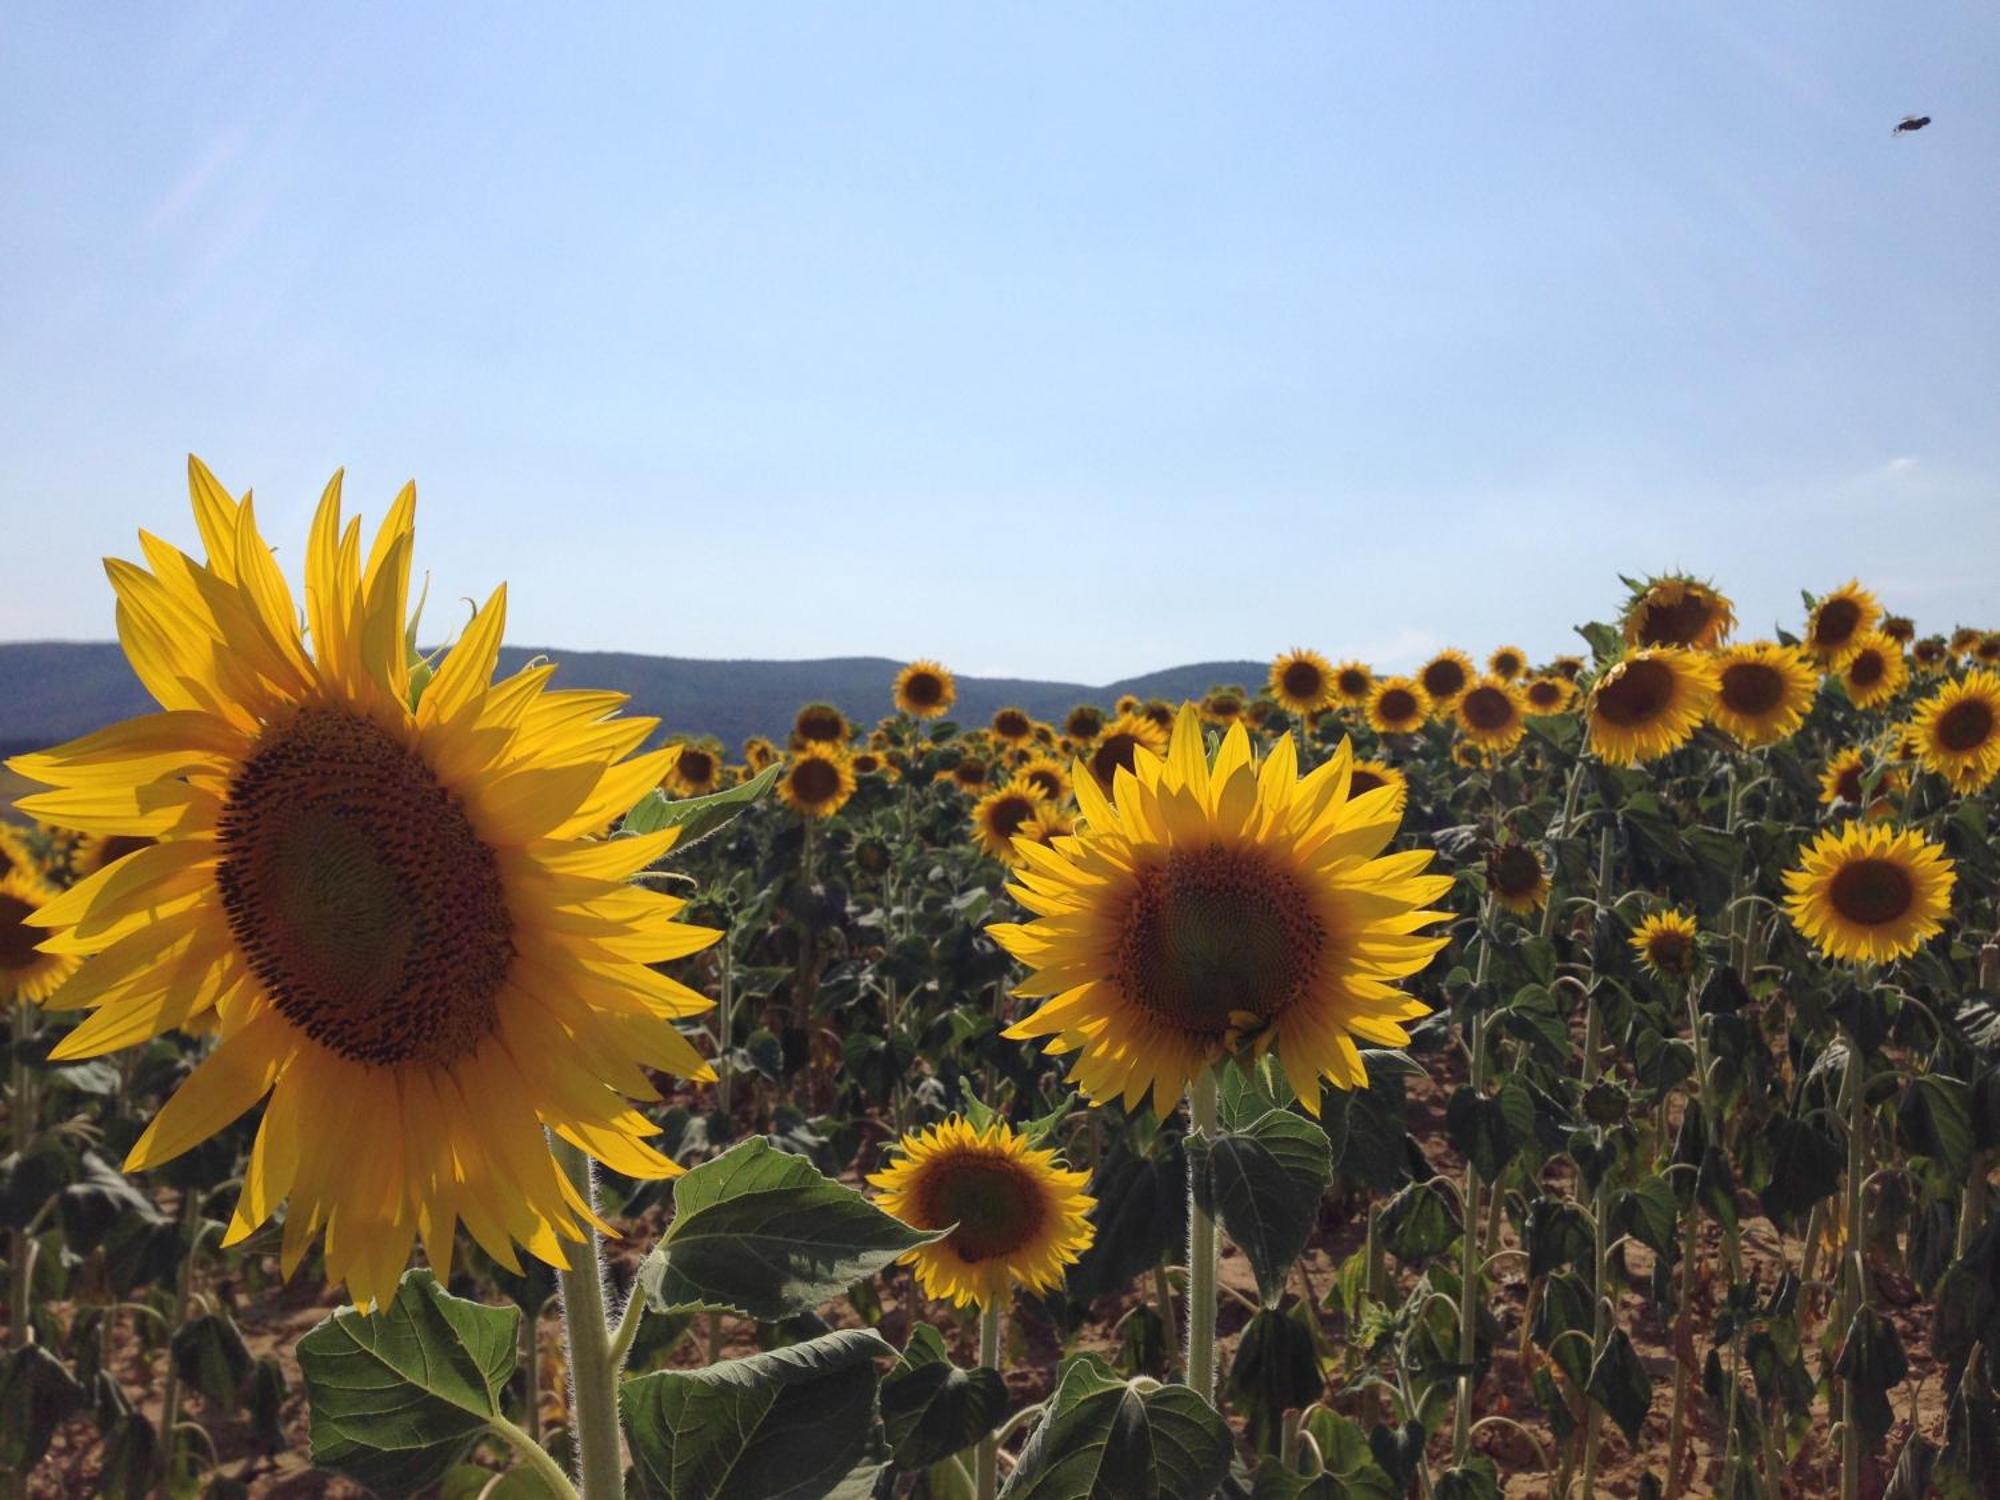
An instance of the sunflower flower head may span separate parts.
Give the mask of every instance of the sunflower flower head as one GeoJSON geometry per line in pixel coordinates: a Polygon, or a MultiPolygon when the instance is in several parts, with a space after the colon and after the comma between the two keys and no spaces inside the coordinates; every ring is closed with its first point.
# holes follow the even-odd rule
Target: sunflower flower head
{"type": "Polygon", "coordinates": [[[1896,698],[1908,681],[1908,663],[1900,646],[1883,632],[1874,629],[1858,636],[1840,664],[1839,675],[1850,699],[1857,708],[1870,710],[1883,706],[1896,698]]]}
{"type": "Polygon", "coordinates": [[[1335,697],[1334,670],[1325,657],[1312,650],[1296,648],[1277,657],[1272,663],[1268,683],[1269,694],[1286,712],[1301,718],[1318,712],[1327,706],[1335,697]]]}
{"type": "Polygon", "coordinates": [[[1948,682],[1918,705],[1911,725],[1922,767],[1946,779],[1959,793],[1972,794],[1982,791],[2000,772],[2000,675],[1975,669],[1957,680],[1948,682]]]}
{"type": "Polygon", "coordinates": [[[1550,881],[1539,855],[1528,845],[1512,840],[1495,846],[1488,853],[1485,869],[1487,887],[1494,900],[1507,910],[1522,916],[1531,914],[1546,904],[1550,891],[1550,881]]]}
{"type": "Polygon", "coordinates": [[[1917,831],[1851,822],[1823,832],[1803,851],[1799,865],[1786,874],[1785,911],[1795,927],[1829,959],[1858,964],[1880,964],[1907,957],[1940,931],[1949,912],[1954,878],[1953,866],[1941,847],[1917,831]]]}
{"type": "Polygon", "coordinates": [[[809,820],[824,820],[839,812],[853,795],[857,786],[852,757],[838,746],[822,743],[808,743],[792,755],[777,784],[780,797],[792,809],[809,820]]]}
{"type": "Polygon", "coordinates": [[[1426,721],[1430,707],[1423,689],[1414,679],[1402,677],[1376,679],[1367,702],[1367,716],[1370,725],[1378,735],[1409,734],[1420,730],[1426,721]]]}
{"type": "Polygon", "coordinates": [[[1459,729],[1467,741],[1486,755],[1504,756],[1518,745],[1526,732],[1527,704],[1521,689],[1512,681],[1497,675],[1489,675],[1476,682],[1457,698],[1454,707],[1459,729]]]}
{"type": "Polygon", "coordinates": [[[898,673],[893,686],[893,700],[898,710],[914,719],[925,720],[936,718],[950,711],[956,700],[956,686],[952,673],[936,660],[921,659],[908,664],[898,673]]]}
{"type": "Polygon", "coordinates": [[[1621,619],[1624,640],[1629,647],[1674,647],[1703,650],[1717,646],[1729,636],[1735,625],[1733,603],[1708,583],[1679,573],[1636,584],[1621,619]]]}
{"type": "Polygon", "coordinates": [[[1698,927],[1693,916],[1678,910],[1664,910],[1647,914],[1634,931],[1630,943],[1642,966],[1657,977],[1665,979],[1685,979],[1691,975],[1699,958],[1698,927]]]}
{"type": "Polygon", "coordinates": [[[1829,668],[1838,668],[1863,637],[1871,631],[1883,613],[1877,598],[1853,579],[1813,603],[1809,612],[1804,639],[1805,648],[1817,660],[1829,668]]]}
{"type": "Polygon", "coordinates": [[[0,873],[0,1002],[44,1003],[66,983],[79,967],[80,958],[72,952],[45,952],[41,946],[49,936],[37,916],[58,898],[59,892],[33,866],[22,864],[0,873]]]}
{"type": "Polygon", "coordinates": [[[1790,737],[1802,726],[1816,699],[1819,675],[1808,658],[1798,649],[1769,641],[1726,646],[1716,657],[1717,689],[1710,711],[1711,722],[1748,749],[1762,747],[1790,737]]]}
{"type": "Polygon", "coordinates": [[[1607,763],[1630,766],[1655,759],[1688,742],[1705,717],[1716,692],[1717,670],[1709,657],[1685,649],[1666,647],[1636,649],[1606,668],[1592,688],[1586,706],[1591,750],[1607,763]]]}

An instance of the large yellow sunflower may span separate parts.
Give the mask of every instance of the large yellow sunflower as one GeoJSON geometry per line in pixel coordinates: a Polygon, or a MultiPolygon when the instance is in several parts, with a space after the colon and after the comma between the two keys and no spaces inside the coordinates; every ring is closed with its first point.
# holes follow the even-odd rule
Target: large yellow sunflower
{"type": "Polygon", "coordinates": [[[1526,703],[1521,691],[1515,684],[1498,676],[1489,676],[1480,680],[1460,695],[1455,704],[1455,712],[1460,730],[1469,742],[1487,754],[1501,755],[1513,751],[1526,732],[1526,703]]]}
{"type": "Polygon", "coordinates": [[[1882,613],[1881,606],[1873,594],[1861,587],[1857,580],[1851,580],[1814,603],[1809,615],[1805,633],[1804,647],[1819,661],[1829,667],[1839,667],[1863,635],[1872,630],[1882,613]]]}
{"type": "Polygon", "coordinates": [[[367,548],[358,521],[342,523],[337,475],[316,512],[305,557],[304,622],[252,512],[191,461],[191,490],[206,563],[141,533],[150,568],[109,561],[121,639],[135,672],[164,710],[10,763],[23,776],[57,788],[23,800],[23,807],[87,832],[158,839],[79,883],[33,916],[52,931],[49,950],[85,961],[48,1005],[94,1012],[58,1045],[58,1057],[100,1055],[218,1013],[221,1041],[133,1145],[126,1169],[147,1170],[186,1150],[269,1096],[227,1242],[241,1241],[289,1198],[281,1255],[288,1274],[322,1230],[328,1275],[365,1307],[390,1296],[417,1235],[444,1277],[458,1220],[497,1261],[517,1266],[513,1243],[558,1266],[591,1219],[585,1203],[551,1155],[545,1128],[628,1176],[664,1177],[677,1168],[642,1139],[657,1130],[628,1100],[657,1097],[644,1067],[702,1079],[713,1074],[672,1023],[711,1004],[649,966],[705,948],[718,934],[675,922],[682,900],[626,883],[670,848],[675,832],[606,841],[594,837],[658,783],[672,752],[632,756],[656,721],[614,718],[621,694],[550,690],[551,665],[493,682],[506,602],[497,589],[428,679],[414,675],[405,637],[415,489],[406,487],[367,548]]]}
{"type": "Polygon", "coordinates": [[[36,918],[60,893],[31,867],[21,866],[0,873],[0,1002],[44,1002],[76,972],[81,960],[75,953],[42,951],[41,945],[50,935],[36,918]]]}
{"type": "Polygon", "coordinates": [[[809,744],[793,755],[777,782],[779,795],[786,804],[803,816],[815,820],[829,818],[839,811],[854,794],[857,784],[851,758],[839,748],[821,744],[809,744]]]}
{"type": "Polygon", "coordinates": [[[1017,858],[1013,840],[1034,820],[1037,810],[1049,801],[1034,784],[1018,777],[1006,786],[987,793],[976,802],[970,812],[975,841],[987,855],[1003,863],[1014,863],[1017,858]]]}
{"type": "Polygon", "coordinates": [[[1814,704],[1819,675],[1807,658],[1795,648],[1769,641],[1728,646],[1717,655],[1718,685],[1710,711],[1711,722],[1746,747],[1754,748],[1779,742],[1797,731],[1814,704]]]}
{"type": "Polygon", "coordinates": [[[1290,714],[1301,718],[1325,708],[1335,696],[1334,670],[1326,658],[1316,651],[1298,648],[1276,657],[1270,669],[1268,689],[1273,699],[1290,714]]]}
{"type": "Polygon", "coordinates": [[[1825,830],[1802,854],[1800,866],[1786,873],[1786,912],[1799,931],[1831,958],[1858,963],[1882,963],[1908,956],[1940,931],[1949,912],[1954,872],[1941,847],[1915,831],[1848,823],[1838,830],[1825,830]]]}
{"type": "Polygon", "coordinates": [[[1454,701],[1474,680],[1474,669],[1470,658],[1462,651],[1448,648],[1438,653],[1419,670],[1417,680],[1433,713],[1442,720],[1447,716],[1454,701]]]}
{"type": "Polygon", "coordinates": [[[1047,1037],[1050,1052],[1079,1054],[1070,1075],[1093,1101],[1151,1099],[1163,1116],[1201,1070],[1234,1052],[1260,1053],[1275,1044],[1287,1079],[1309,1109],[1318,1110],[1323,1079],[1347,1089],[1367,1082],[1355,1040],[1400,1047],[1408,1036],[1403,1024],[1429,1009],[1394,986],[1423,968],[1446,941],[1419,932],[1447,914],[1424,907],[1450,889],[1451,877],[1423,875],[1430,850],[1384,854],[1400,820],[1389,788],[1351,798],[1352,751],[1345,741],[1325,763],[1301,779],[1291,736],[1281,736],[1259,765],[1241,725],[1230,729],[1210,762],[1196,713],[1185,708],[1164,760],[1143,751],[1107,799],[1090,781],[1077,784],[1083,820],[1077,833],[1049,850],[1030,845],[1011,891],[1035,920],[989,927],[996,940],[1031,970],[1016,994],[1046,1002],[1005,1033],[1015,1039],[1047,1037]]]}
{"type": "Polygon", "coordinates": [[[900,1138],[895,1162],[867,1180],[882,1191],[881,1208],[915,1228],[952,1232],[905,1254],[926,1294],[959,1305],[1004,1306],[1015,1282],[1036,1293],[1055,1289],[1095,1236],[1088,1217],[1096,1201],[1085,1193],[1089,1174],[1066,1170],[1052,1150],[1034,1148],[1026,1136],[1000,1120],[981,1130],[956,1117],[900,1138]]]}
{"type": "Polygon", "coordinates": [[[951,709],[956,699],[955,681],[951,672],[935,660],[923,659],[907,664],[898,674],[893,687],[893,699],[898,710],[916,719],[929,719],[941,716],[951,709]]]}
{"type": "Polygon", "coordinates": [[[1409,734],[1421,728],[1427,717],[1428,705],[1422,688],[1412,679],[1401,677],[1376,679],[1367,707],[1369,724],[1379,734],[1409,734]]]}
{"type": "Polygon", "coordinates": [[[1085,763],[1098,785],[1107,791],[1111,790],[1117,770],[1132,770],[1138,751],[1158,753],[1165,750],[1169,736],[1148,715],[1123,713],[1107,726],[1090,751],[1085,763]]]}
{"type": "Polygon", "coordinates": [[[1643,918],[1630,939],[1630,944],[1644,966],[1659,978],[1683,979],[1692,974],[1699,956],[1697,923],[1692,916],[1678,910],[1665,910],[1652,913],[1643,918]]]}
{"type": "Polygon", "coordinates": [[[1983,790],[2000,772],[2000,676],[1976,669],[1957,681],[1948,682],[1917,706],[1912,723],[1919,758],[1924,768],[1945,778],[1958,792],[1971,794],[1983,790]]]}
{"type": "Polygon", "coordinates": [[[1611,764],[1632,765],[1655,759],[1684,744],[1700,725],[1715,695],[1718,671],[1710,658],[1685,649],[1663,647],[1634,650],[1606,669],[1592,688],[1586,707],[1591,750],[1611,764]]]}
{"type": "Polygon", "coordinates": [[[1856,707],[1866,710],[1888,703],[1900,693],[1908,680],[1908,666],[1900,647],[1881,631],[1869,631],[1857,636],[1837,670],[1850,699],[1856,707]]]}
{"type": "Polygon", "coordinates": [[[1652,579],[1634,591],[1622,619],[1623,638],[1630,647],[1679,647],[1700,650],[1713,648],[1726,639],[1736,625],[1732,602],[1711,585],[1681,574],[1652,579]]]}

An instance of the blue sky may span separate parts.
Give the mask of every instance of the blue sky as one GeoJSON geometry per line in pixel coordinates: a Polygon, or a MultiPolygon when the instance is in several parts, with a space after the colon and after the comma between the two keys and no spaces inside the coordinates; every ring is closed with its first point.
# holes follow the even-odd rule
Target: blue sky
{"type": "Polygon", "coordinates": [[[936,654],[961,669],[1086,680],[1308,644],[1397,666],[1439,643],[1566,650],[1572,624],[1615,607],[1619,573],[1685,567],[1717,578],[1755,634],[1799,617],[1798,592],[1861,576],[1927,627],[2000,623],[2000,13],[1991,6],[1151,4],[651,7],[623,15],[553,6],[49,6],[15,9],[0,74],[0,512],[6,520],[0,639],[108,637],[112,607],[96,558],[133,552],[140,524],[192,545],[181,472],[189,449],[246,487],[295,568],[311,504],[335,465],[371,515],[412,475],[439,628],[460,598],[510,580],[513,641],[710,657],[936,654]],[[1908,140],[1888,128],[1914,110],[1937,122],[1908,140]]]}

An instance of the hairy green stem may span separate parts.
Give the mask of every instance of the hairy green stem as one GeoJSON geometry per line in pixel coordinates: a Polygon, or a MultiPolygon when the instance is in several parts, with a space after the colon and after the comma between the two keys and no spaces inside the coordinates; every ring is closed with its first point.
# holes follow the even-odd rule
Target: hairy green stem
{"type": "Polygon", "coordinates": [[[508,1444],[540,1478],[557,1500],[579,1500],[578,1493],[568,1476],[534,1436],[503,1417],[495,1417],[488,1422],[491,1430],[508,1444]]]}
{"type": "MultiPolygon", "coordinates": [[[[979,1364],[983,1368],[999,1371],[1001,1333],[1004,1305],[1001,1298],[981,1307],[979,1331],[979,1364]]],[[[975,1457],[975,1486],[976,1500],[995,1500],[998,1489],[999,1436],[997,1432],[982,1439],[978,1445],[975,1457]]]]}
{"type": "MultiPolygon", "coordinates": [[[[612,1360],[600,1243],[594,1229],[584,1226],[584,1243],[570,1249],[571,1268],[558,1272],[572,1380],[572,1421],[578,1454],[578,1479],[583,1500],[622,1500],[624,1489],[616,1372],[612,1360]]],[[[589,1157],[570,1143],[552,1135],[555,1157],[593,1213],[596,1208],[594,1176],[589,1157]]]]}
{"type": "MultiPolygon", "coordinates": [[[[1189,1191],[1189,1235],[1186,1380],[1196,1393],[1212,1404],[1215,1400],[1216,1378],[1215,1336],[1218,1306],[1218,1247],[1215,1221],[1201,1207],[1196,1189],[1196,1154],[1188,1152],[1189,1191]]],[[[1188,1093],[1192,1129],[1212,1141],[1216,1133],[1218,1114],[1218,1082],[1214,1067],[1203,1067],[1192,1082],[1188,1093]]]]}

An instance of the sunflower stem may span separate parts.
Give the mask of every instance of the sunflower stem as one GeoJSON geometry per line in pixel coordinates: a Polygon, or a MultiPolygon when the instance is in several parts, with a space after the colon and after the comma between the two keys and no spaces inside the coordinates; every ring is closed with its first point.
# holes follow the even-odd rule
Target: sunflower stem
{"type": "MultiPolygon", "coordinates": [[[[32,1076],[25,1059],[34,1024],[34,1011],[29,1002],[17,998],[13,1007],[9,1105],[12,1145],[17,1159],[24,1158],[32,1145],[37,1121],[32,1076]]],[[[9,1346],[16,1350],[30,1342],[34,1254],[31,1236],[27,1228],[17,1227],[9,1231],[9,1346]]],[[[26,1500],[28,1475],[24,1468],[9,1474],[9,1494],[17,1500],[26,1500]]]]}
{"type": "Polygon", "coordinates": [[[578,1493],[569,1477],[531,1434],[503,1417],[495,1417],[489,1424],[492,1431],[506,1442],[542,1480],[552,1494],[562,1500],[578,1500],[578,1493]]]}
{"type": "MultiPolygon", "coordinates": [[[[1216,1380],[1215,1336],[1218,1305],[1218,1247],[1215,1221],[1202,1207],[1197,1189],[1197,1154],[1188,1152],[1189,1235],[1186,1380],[1202,1399],[1214,1405],[1216,1380]]],[[[1212,1140],[1218,1128],[1218,1081],[1213,1067],[1203,1067],[1193,1079],[1188,1093],[1192,1131],[1212,1140]]]]}
{"type": "MultiPolygon", "coordinates": [[[[593,1227],[584,1225],[584,1242],[570,1251],[571,1268],[558,1271],[572,1382],[572,1418],[578,1453],[578,1479],[582,1500],[622,1500],[624,1485],[617,1393],[617,1371],[612,1362],[600,1242],[593,1227]]],[[[559,1137],[550,1136],[555,1156],[592,1213],[596,1212],[594,1173],[586,1153],[559,1137]]]]}
{"type": "MultiPolygon", "coordinates": [[[[1846,1295],[1842,1299],[1843,1338],[1867,1300],[1865,1175],[1867,1162],[1865,1066],[1861,1044],[1855,1033],[1848,1029],[1845,1033],[1848,1055],[1843,1085],[1848,1141],[1845,1268],[1846,1295]]],[[[1850,1379],[1842,1381],[1842,1453],[1841,1500],[1854,1500],[1859,1492],[1861,1442],[1854,1382],[1850,1379]]]]}
{"type": "MultiPolygon", "coordinates": [[[[981,1306],[979,1329],[979,1365],[998,1373],[1004,1302],[998,1297],[981,1306]]],[[[995,1500],[998,1488],[999,1435],[997,1431],[980,1440],[975,1457],[975,1482],[976,1500],[995,1500]]]]}
{"type": "MultiPolygon", "coordinates": [[[[1480,1263],[1479,1222],[1480,1173],[1469,1158],[1466,1167],[1463,1213],[1458,1361],[1463,1371],[1457,1380],[1454,1464],[1463,1468],[1471,1448],[1478,1303],[1477,1290],[1480,1263]]],[[[1474,1100],[1481,1098],[1485,1084],[1486,1016],[1475,1012],[1468,1024],[1469,1075],[1467,1089],[1474,1100]]],[[[1474,1006],[1484,1004],[1481,992],[1489,974],[1492,943],[1493,900],[1490,890],[1482,909],[1473,993],[1474,1006]]]]}

